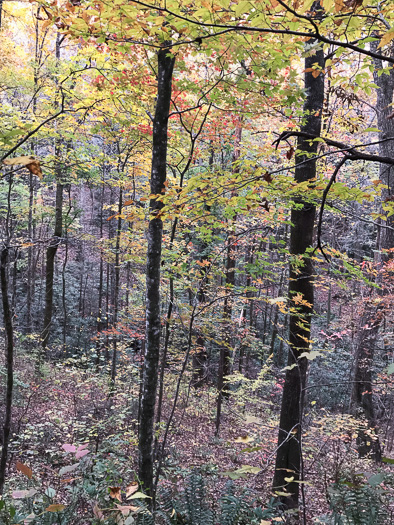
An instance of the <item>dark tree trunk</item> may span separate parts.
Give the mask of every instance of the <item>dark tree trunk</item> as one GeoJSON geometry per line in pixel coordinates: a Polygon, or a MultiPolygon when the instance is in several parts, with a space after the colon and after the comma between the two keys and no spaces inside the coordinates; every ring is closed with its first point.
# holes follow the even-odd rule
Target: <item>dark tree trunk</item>
{"type": "MultiPolygon", "coordinates": [[[[376,422],[373,401],[373,372],[374,352],[379,328],[384,314],[370,300],[366,305],[363,316],[361,318],[360,329],[358,333],[355,361],[355,370],[352,397],[352,407],[354,412],[357,417],[364,416],[368,424],[369,430],[376,431],[376,422]]],[[[361,427],[357,441],[360,458],[369,455],[376,461],[381,461],[381,450],[379,440],[376,435],[372,437],[361,427]]]]}
{"type": "MultiPolygon", "coordinates": [[[[303,208],[293,209],[291,213],[290,254],[302,260],[302,267],[298,263],[290,263],[289,287],[289,297],[292,310],[289,321],[289,354],[282,400],[275,472],[273,482],[273,490],[289,493],[279,498],[286,509],[298,509],[302,458],[301,453],[303,402],[307,375],[308,359],[300,357],[303,352],[309,352],[311,319],[313,307],[313,269],[309,251],[312,246],[315,215],[315,206],[300,198],[299,203],[303,208]],[[297,295],[303,298],[303,304],[291,303],[292,299],[297,295]],[[294,478],[290,483],[285,478],[294,478]]],[[[306,98],[304,105],[304,122],[300,129],[319,136],[321,129],[321,118],[324,96],[324,79],[322,71],[315,79],[310,68],[317,63],[320,69],[324,69],[324,55],[322,50],[318,50],[315,54],[305,59],[305,77],[306,98]]],[[[300,152],[296,157],[295,179],[298,183],[314,179],[316,175],[316,162],[315,157],[319,143],[299,139],[297,148],[300,152]],[[307,163],[298,165],[309,158],[307,163]]]]}
{"type": "MultiPolygon", "coordinates": [[[[59,136],[55,140],[55,149],[56,163],[55,172],[56,186],[55,209],[55,220],[54,233],[46,252],[46,274],[45,297],[45,303],[43,325],[43,329],[41,334],[43,354],[45,355],[50,335],[53,311],[53,285],[54,279],[55,257],[62,234],[63,224],[62,218],[63,198],[63,187],[61,180],[60,149],[61,142],[59,136]]],[[[61,35],[57,33],[55,50],[55,54],[57,65],[59,64],[60,56],[60,49],[61,35]]]]}
{"type": "MultiPolygon", "coordinates": [[[[376,89],[377,101],[376,105],[378,130],[380,129],[379,140],[390,138],[394,138],[394,120],[392,117],[393,112],[394,82],[394,69],[390,68],[390,74],[383,73],[379,77],[379,70],[383,69],[382,61],[375,59],[374,62],[375,69],[374,74],[374,82],[380,89],[376,89]]],[[[383,200],[393,198],[394,182],[394,166],[380,163],[380,178],[388,187],[383,190],[383,200]]],[[[381,228],[380,237],[380,246],[377,248],[385,251],[394,247],[394,216],[390,215],[384,225],[392,228],[381,228]]],[[[379,155],[387,157],[394,158],[394,140],[387,140],[379,144],[379,155]]],[[[378,42],[371,42],[371,49],[376,51],[378,42]]],[[[394,56],[394,47],[390,53],[394,56]]]]}
{"type": "Polygon", "coordinates": [[[114,272],[115,276],[114,297],[114,308],[113,325],[114,329],[113,338],[113,350],[111,370],[111,383],[114,384],[116,375],[117,349],[117,329],[119,306],[120,273],[120,243],[122,224],[122,219],[121,215],[123,203],[123,191],[120,187],[118,206],[118,213],[116,237],[115,252],[115,263],[114,272]]]}
{"type": "MultiPolygon", "coordinates": [[[[161,326],[160,309],[160,273],[163,226],[160,214],[163,204],[153,198],[150,202],[150,210],[151,218],[148,229],[148,243],[146,277],[146,331],[143,375],[141,389],[141,400],[139,430],[139,476],[143,490],[153,497],[153,445],[154,419],[160,347],[161,326]]],[[[167,151],[167,137],[168,119],[171,99],[172,75],[175,60],[168,49],[161,49],[158,53],[158,81],[156,107],[153,125],[153,141],[152,164],[150,186],[151,194],[156,195],[160,194],[165,190],[167,151]]]]}
{"type": "Polygon", "coordinates": [[[44,353],[47,347],[51,329],[53,310],[53,289],[54,277],[55,257],[62,234],[62,219],[63,197],[63,186],[60,181],[60,177],[59,168],[57,168],[56,198],[55,205],[55,222],[54,233],[46,252],[46,274],[45,297],[44,320],[42,334],[42,346],[44,353]]]}
{"type": "MultiPolygon", "coordinates": [[[[373,401],[373,376],[372,372],[376,342],[383,317],[382,312],[371,302],[367,302],[361,320],[360,329],[358,333],[355,361],[354,385],[351,398],[352,410],[359,416],[364,416],[368,424],[369,429],[376,433],[373,440],[369,433],[360,428],[358,439],[358,451],[361,458],[369,455],[376,461],[381,461],[381,450],[379,440],[376,434],[377,429],[373,401]]],[[[390,74],[383,73],[379,77],[379,72],[383,67],[382,61],[375,59],[374,83],[380,88],[376,89],[377,101],[376,107],[377,113],[377,123],[380,131],[379,140],[394,137],[394,123],[392,117],[391,119],[394,88],[394,70],[391,69],[390,74]]],[[[387,261],[390,256],[389,250],[394,247],[394,219],[391,215],[385,222],[385,227],[381,227],[379,233],[377,241],[377,249],[381,253],[380,262],[387,261]]],[[[394,187],[394,167],[380,163],[380,178],[387,187],[383,191],[383,201],[392,197],[392,191],[394,187]]],[[[379,142],[379,155],[394,158],[394,140],[379,142]]],[[[371,42],[371,47],[376,53],[378,42],[371,42]]],[[[386,293],[383,285],[382,294],[386,293]]]]}
{"type": "Polygon", "coordinates": [[[12,315],[8,295],[7,266],[8,248],[4,247],[1,252],[0,271],[0,275],[4,323],[6,340],[6,375],[7,373],[5,400],[5,416],[3,426],[2,448],[0,462],[0,495],[3,494],[6,472],[11,421],[12,409],[13,383],[13,356],[14,352],[13,333],[12,315]]]}

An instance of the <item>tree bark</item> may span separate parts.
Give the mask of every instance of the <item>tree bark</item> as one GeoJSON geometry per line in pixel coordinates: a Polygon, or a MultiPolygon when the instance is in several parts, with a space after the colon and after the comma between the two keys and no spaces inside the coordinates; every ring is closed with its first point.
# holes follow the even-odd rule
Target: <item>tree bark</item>
{"type": "MultiPolygon", "coordinates": [[[[225,377],[231,374],[231,345],[232,317],[232,306],[233,298],[227,296],[235,288],[235,268],[236,264],[235,255],[235,241],[236,239],[234,235],[236,226],[237,214],[235,214],[231,221],[231,232],[228,237],[227,243],[226,272],[226,298],[224,299],[223,318],[223,323],[224,331],[223,338],[224,344],[221,346],[219,360],[217,389],[218,387],[216,419],[216,435],[218,434],[221,420],[221,414],[223,398],[229,398],[229,392],[224,389],[225,385],[225,377]]],[[[232,162],[235,163],[239,160],[241,150],[240,150],[242,134],[243,117],[241,116],[238,121],[234,136],[235,142],[232,162]]],[[[239,167],[236,163],[233,168],[234,173],[239,173],[239,167]]]]}
{"type": "MultiPolygon", "coordinates": [[[[151,199],[150,204],[151,219],[149,223],[147,236],[148,241],[146,277],[146,331],[143,375],[141,389],[141,401],[139,431],[139,477],[144,491],[153,498],[153,445],[154,419],[160,346],[161,327],[160,308],[160,273],[163,226],[160,214],[163,204],[155,199],[151,199]]],[[[158,68],[158,81],[156,107],[153,125],[153,143],[152,162],[150,186],[151,194],[156,195],[160,194],[165,190],[166,172],[168,119],[171,99],[172,77],[175,59],[168,49],[161,49],[157,54],[158,68]]]]}
{"type": "MultiPolygon", "coordinates": [[[[370,455],[375,461],[381,461],[381,449],[379,440],[376,434],[377,427],[373,402],[373,376],[372,372],[376,343],[383,315],[381,311],[369,300],[364,309],[358,334],[355,359],[354,385],[351,400],[352,409],[358,416],[363,415],[368,423],[369,430],[360,429],[358,439],[358,451],[361,458],[370,455]],[[376,435],[371,438],[371,433],[376,435]]],[[[377,100],[376,108],[377,114],[377,124],[380,131],[379,139],[394,137],[394,123],[391,117],[394,89],[394,69],[388,74],[384,73],[379,76],[379,72],[383,67],[382,61],[374,58],[374,82],[378,86],[376,90],[377,100]]],[[[377,249],[380,253],[379,262],[383,263],[393,256],[389,250],[394,247],[394,219],[391,215],[387,220],[385,225],[392,228],[380,228],[377,243],[377,249]]],[[[394,185],[394,166],[381,163],[379,168],[380,178],[387,187],[382,192],[382,201],[392,198],[392,192],[394,185]]],[[[394,140],[379,143],[379,155],[394,158],[394,140]]],[[[377,51],[378,42],[371,42],[371,50],[377,51]]],[[[381,293],[385,294],[384,285],[381,293]]]]}
{"type": "Polygon", "coordinates": [[[60,167],[57,167],[57,180],[56,189],[55,212],[55,222],[54,233],[46,252],[46,274],[45,297],[45,303],[43,329],[41,334],[43,351],[45,352],[48,344],[51,328],[53,309],[53,289],[54,277],[55,257],[62,234],[62,219],[63,197],[63,186],[60,181],[60,167]]]}
{"type": "MultiPolygon", "coordinates": [[[[310,250],[312,246],[315,215],[315,206],[304,199],[300,198],[298,204],[303,206],[292,210],[291,215],[290,251],[291,257],[289,283],[289,297],[291,309],[289,324],[289,345],[288,364],[283,391],[275,472],[273,482],[273,490],[287,493],[278,497],[286,509],[297,509],[299,499],[302,458],[301,452],[303,403],[307,376],[308,360],[300,357],[303,352],[309,352],[311,320],[313,308],[313,270],[310,250]],[[302,299],[302,303],[293,302],[296,296],[302,299]],[[289,482],[284,478],[294,478],[289,482]]],[[[321,130],[321,116],[324,98],[324,55],[322,50],[318,50],[314,55],[305,58],[305,85],[306,97],[304,105],[304,121],[300,131],[312,132],[319,137],[321,130]],[[311,69],[316,63],[321,71],[315,78],[311,69]]],[[[314,179],[316,175],[316,158],[318,143],[302,139],[298,139],[296,160],[295,179],[298,183],[314,179]],[[302,166],[298,165],[308,159],[310,160],[302,166]]]]}
{"type": "Polygon", "coordinates": [[[12,411],[13,381],[13,357],[14,353],[13,332],[12,316],[8,294],[7,268],[8,248],[4,246],[1,253],[0,268],[0,275],[4,323],[6,339],[6,370],[7,378],[5,400],[5,415],[3,427],[3,433],[2,448],[0,462],[0,495],[3,494],[6,472],[11,421],[12,411]]]}

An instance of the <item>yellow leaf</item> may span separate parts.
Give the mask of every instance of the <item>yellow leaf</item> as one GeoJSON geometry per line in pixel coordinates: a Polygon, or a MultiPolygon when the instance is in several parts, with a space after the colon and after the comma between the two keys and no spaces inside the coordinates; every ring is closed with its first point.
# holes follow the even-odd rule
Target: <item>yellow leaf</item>
{"type": "Polygon", "coordinates": [[[50,504],[45,510],[48,512],[59,512],[63,511],[66,507],[65,505],[61,504],[50,504]]]}
{"type": "Polygon", "coordinates": [[[378,49],[384,46],[394,39],[394,32],[392,29],[383,35],[383,36],[378,46],[378,49]]]}
{"type": "Polygon", "coordinates": [[[22,156],[9,159],[5,159],[2,163],[9,166],[18,165],[22,165],[26,166],[31,173],[37,176],[41,179],[42,177],[42,172],[39,161],[36,157],[32,156],[22,156]]]}
{"type": "Polygon", "coordinates": [[[242,436],[237,438],[233,441],[236,443],[248,443],[253,441],[253,438],[252,438],[248,436],[242,436]]]}

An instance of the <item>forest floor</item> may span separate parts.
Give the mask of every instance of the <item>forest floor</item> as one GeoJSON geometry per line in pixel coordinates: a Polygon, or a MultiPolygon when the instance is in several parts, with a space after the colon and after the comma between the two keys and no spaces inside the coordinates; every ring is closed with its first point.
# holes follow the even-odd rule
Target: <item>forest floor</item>
{"type": "MultiPolygon", "coordinates": [[[[16,361],[16,381],[13,418],[13,435],[10,454],[7,493],[13,495],[13,504],[20,516],[29,511],[37,512],[37,506],[60,504],[70,509],[69,517],[61,523],[86,525],[93,516],[99,521],[105,517],[100,509],[116,509],[116,505],[128,505],[123,492],[136,480],[137,460],[138,369],[135,363],[129,362],[118,375],[116,389],[111,392],[107,376],[86,368],[75,367],[75,363],[44,364],[41,375],[36,375],[33,360],[21,354],[16,361]]],[[[191,472],[198,472],[204,480],[209,504],[214,508],[231,480],[239,493],[245,493],[257,505],[265,505],[270,499],[276,447],[281,385],[272,373],[265,370],[257,378],[237,382],[229,399],[224,401],[219,434],[215,430],[216,401],[214,385],[193,389],[186,379],[182,384],[176,411],[164,453],[159,490],[169,489],[174,496],[181,498],[191,472]]],[[[394,492],[383,477],[384,472],[393,477],[393,465],[389,463],[375,464],[371,460],[358,458],[356,442],[359,423],[348,414],[332,413],[311,401],[306,410],[303,449],[304,467],[302,491],[307,524],[324,523],[317,518],[329,512],[333,483],[342,483],[345,489],[362,489],[381,499],[381,504],[386,506],[387,524],[394,524],[394,492]]],[[[167,421],[172,407],[177,377],[172,371],[167,376],[162,420],[167,421]]],[[[160,444],[164,433],[165,422],[157,433],[160,444]]],[[[393,451],[385,449],[384,456],[393,458],[393,451]]],[[[39,523],[58,523],[43,520],[39,523]]]]}

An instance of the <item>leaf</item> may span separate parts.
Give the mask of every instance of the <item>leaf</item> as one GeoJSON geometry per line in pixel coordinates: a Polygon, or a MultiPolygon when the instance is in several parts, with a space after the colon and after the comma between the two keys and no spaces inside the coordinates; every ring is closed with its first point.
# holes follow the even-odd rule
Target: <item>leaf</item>
{"type": "Polygon", "coordinates": [[[378,46],[378,49],[384,46],[394,39],[394,32],[391,28],[387,33],[384,34],[378,46]]]}
{"type": "Polygon", "coordinates": [[[394,459],[386,457],[382,457],[382,462],[385,463],[390,464],[394,464],[394,459]]]}
{"type": "Polygon", "coordinates": [[[236,443],[248,443],[254,441],[254,439],[248,436],[239,436],[241,437],[237,437],[234,441],[236,443]]]}
{"type": "Polygon", "coordinates": [[[294,148],[292,147],[287,151],[286,156],[289,161],[292,157],[294,153],[294,148]]]}
{"type": "Polygon", "coordinates": [[[29,467],[18,461],[16,463],[16,467],[17,471],[22,473],[27,477],[30,479],[32,478],[32,471],[29,467]]]}
{"type": "Polygon", "coordinates": [[[32,156],[19,156],[21,157],[16,157],[9,159],[5,159],[2,163],[9,166],[18,165],[22,165],[26,166],[29,172],[37,176],[41,179],[42,177],[42,172],[39,161],[36,157],[32,156]]]}
{"type": "Polygon", "coordinates": [[[317,358],[318,357],[323,355],[321,352],[317,351],[311,351],[307,352],[303,352],[299,357],[300,358],[304,357],[309,360],[313,360],[317,358]]]}
{"type": "Polygon", "coordinates": [[[77,448],[73,445],[69,444],[63,444],[62,447],[66,452],[72,452],[72,453],[76,452],[77,448]]]}
{"type": "Polygon", "coordinates": [[[249,474],[256,474],[260,472],[262,470],[258,467],[256,467],[248,465],[243,465],[241,468],[234,471],[230,471],[222,472],[221,475],[230,477],[230,479],[236,480],[242,478],[246,478],[248,473],[249,474]]]}
{"type": "Polygon", "coordinates": [[[98,505],[96,502],[95,505],[93,507],[93,514],[97,519],[102,520],[104,519],[104,514],[98,506],[98,505]]]}
{"type": "Polygon", "coordinates": [[[65,505],[61,504],[50,504],[45,510],[48,512],[59,512],[63,511],[66,507],[65,505]]]}
{"type": "Polygon", "coordinates": [[[135,493],[138,489],[138,482],[133,482],[127,486],[125,490],[126,490],[126,499],[127,499],[135,493]]]}
{"type": "Polygon", "coordinates": [[[128,499],[142,499],[149,498],[151,497],[141,492],[136,492],[136,493],[129,497],[128,499]]]}
{"type": "Polygon", "coordinates": [[[245,419],[245,424],[253,424],[251,423],[259,424],[263,423],[263,421],[262,419],[252,415],[247,415],[245,419]]]}
{"type": "Polygon", "coordinates": [[[118,510],[123,514],[121,515],[126,516],[132,512],[137,512],[141,509],[139,507],[127,505],[122,505],[116,504],[117,510],[118,510]]]}
{"type": "Polygon", "coordinates": [[[62,467],[59,471],[59,475],[62,476],[66,474],[70,473],[74,471],[79,467],[79,463],[76,463],[69,466],[62,467]]]}
{"type": "Polygon", "coordinates": [[[89,449],[88,451],[85,447],[88,445],[81,445],[83,446],[79,446],[77,451],[76,454],[76,459],[79,459],[89,454],[89,449]]]}
{"type": "Polygon", "coordinates": [[[36,157],[32,156],[19,156],[21,157],[16,157],[9,159],[4,159],[3,164],[12,166],[13,165],[27,165],[37,160],[36,157]]]}
{"type": "Polygon", "coordinates": [[[389,375],[394,374],[394,363],[393,363],[389,365],[387,371],[387,372],[389,375]]]}
{"type": "Polygon", "coordinates": [[[22,499],[34,496],[37,492],[37,490],[32,488],[33,489],[25,490],[13,491],[12,493],[12,497],[15,499],[22,499]]]}
{"type": "Polygon", "coordinates": [[[119,487],[109,487],[110,496],[115,499],[116,499],[121,502],[122,502],[121,492],[121,488],[119,487]]]}
{"type": "Polygon", "coordinates": [[[374,487],[380,485],[385,479],[385,474],[383,473],[378,473],[374,475],[373,475],[368,479],[368,483],[372,486],[374,487]]]}

